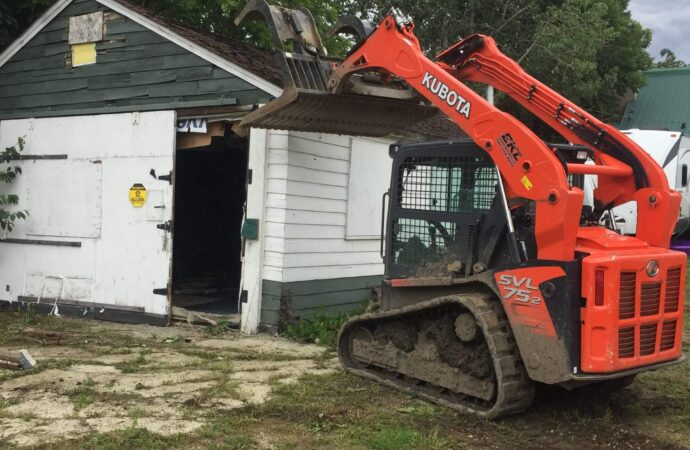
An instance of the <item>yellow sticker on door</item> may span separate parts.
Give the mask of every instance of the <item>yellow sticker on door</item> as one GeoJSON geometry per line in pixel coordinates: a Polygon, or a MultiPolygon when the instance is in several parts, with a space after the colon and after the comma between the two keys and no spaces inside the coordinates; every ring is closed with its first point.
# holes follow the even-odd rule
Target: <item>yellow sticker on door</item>
{"type": "Polygon", "coordinates": [[[147,191],[143,184],[134,184],[129,191],[129,198],[130,202],[134,208],[139,208],[143,207],[146,202],[147,198],[147,191]]]}
{"type": "Polygon", "coordinates": [[[526,175],[521,178],[521,182],[527,191],[532,190],[533,186],[533,185],[530,179],[529,179],[526,175]]]}

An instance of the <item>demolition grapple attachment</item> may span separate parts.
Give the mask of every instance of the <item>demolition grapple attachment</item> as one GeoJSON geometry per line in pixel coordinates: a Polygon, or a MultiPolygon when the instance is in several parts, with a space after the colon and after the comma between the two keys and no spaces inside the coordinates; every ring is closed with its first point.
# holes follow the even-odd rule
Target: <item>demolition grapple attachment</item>
{"type": "MultiPolygon", "coordinates": [[[[274,44],[274,57],[283,75],[283,92],[281,96],[247,115],[233,128],[237,134],[246,135],[249,127],[370,136],[383,136],[404,129],[433,116],[437,113],[437,109],[425,103],[421,97],[402,80],[383,73],[372,71],[357,73],[345,79],[331,79],[333,68],[343,60],[328,56],[311,14],[305,9],[296,10],[270,5],[264,0],[250,0],[234,22],[239,25],[243,20],[262,19],[267,23],[274,44]]],[[[349,14],[340,19],[328,36],[343,33],[353,36],[356,49],[374,29],[371,24],[349,14]]]]}

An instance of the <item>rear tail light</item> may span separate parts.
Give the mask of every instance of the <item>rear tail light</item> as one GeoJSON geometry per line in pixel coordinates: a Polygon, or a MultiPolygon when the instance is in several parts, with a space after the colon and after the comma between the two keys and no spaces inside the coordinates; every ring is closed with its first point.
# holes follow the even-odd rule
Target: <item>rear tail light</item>
{"type": "Polygon", "coordinates": [[[595,306],[604,306],[604,269],[597,269],[595,273],[595,306]]]}

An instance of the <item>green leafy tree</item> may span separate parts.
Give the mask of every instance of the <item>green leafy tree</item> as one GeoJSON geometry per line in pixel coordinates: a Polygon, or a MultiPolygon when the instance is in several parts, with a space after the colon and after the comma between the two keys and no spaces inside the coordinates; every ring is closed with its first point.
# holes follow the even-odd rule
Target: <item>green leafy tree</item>
{"type": "MultiPolygon", "coordinates": [[[[234,26],[234,19],[245,6],[246,0],[135,0],[143,5],[157,12],[203,30],[212,32],[218,35],[250,42],[266,50],[272,50],[273,46],[270,37],[267,26],[259,21],[246,21],[238,26],[234,26]]],[[[270,0],[270,3],[291,8],[305,7],[311,11],[321,34],[324,38],[329,29],[336,23],[341,14],[341,1],[335,0],[270,0]]],[[[344,53],[347,46],[347,40],[338,37],[326,39],[324,44],[330,53],[344,53]]]]}
{"type": "Polygon", "coordinates": [[[53,0],[0,0],[0,51],[11,44],[22,33],[55,1],[53,0]]]}
{"type": "MultiPolygon", "coordinates": [[[[620,99],[628,90],[636,91],[646,83],[643,72],[651,66],[651,58],[646,51],[651,39],[651,32],[633,19],[628,10],[628,0],[408,0],[353,0],[350,10],[365,17],[380,17],[394,5],[415,18],[415,32],[429,54],[435,54],[468,34],[481,33],[494,37],[502,51],[520,63],[526,71],[567,97],[605,120],[616,121],[620,118],[620,99]]],[[[503,95],[496,95],[498,106],[516,115],[534,129],[545,130],[543,125],[503,95]]]]}
{"type": "Polygon", "coordinates": [[[660,51],[660,55],[662,58],[662,60],[656,63],[655,66],[657,68],[671,68],[686,67],[686,63],[683,61],[678,59],[673,51],[667,48],[665,48],[660,51]]]}
{"type": "MultiPolygon", "coordinates": [[[[0,228],[9,232],[13,230],[16,221],[26,219],[28,212],[16,210],[15,206],[19,204],[19,196],[12,194],[4,194],[0,193],[0,228]]],[[[5,170],[0,170],[0,184],[12,184],[22,172],[21,167],[12,165],[12,162],[19,160],[20,153],[24,148],[25,140],[20,138],[15,146],[7,147],[4,151],[0,153],[0,164],[8,164],[5,170]]]]}

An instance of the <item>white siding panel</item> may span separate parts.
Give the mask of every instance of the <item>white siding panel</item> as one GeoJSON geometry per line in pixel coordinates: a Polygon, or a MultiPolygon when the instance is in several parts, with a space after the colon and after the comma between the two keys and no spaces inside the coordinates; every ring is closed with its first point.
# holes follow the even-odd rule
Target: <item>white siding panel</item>
{"type": "MultiPolygon", "coordinates": [[[[383,266],[379,253],[379,239],[346,239],[346,230],[349,188],[352,184],[350,169],[352,137],[310,133],[290,133],[286,135],[282,133],[269,139],[269,172],[266,219],[266,247],[264,271],[264,278],[286,282],[377,275],[383,274],[383,266]]],[[[375,144],[373,151],[382,152],[387,155],[388,142],[376,141],[366,142],[375,144]]],[[[389,168],[379,176],[385,179],[389,178],[389,168]]],[[[378,235],[378,226],[375,234],[372,230],[367,230],[367,236],[378,235]]],[[[377,191],[372,197],[381,197],[377,191]]]]}
{"type": "Polygon", "coordinates": [[[383,274],[384,268],[383,264],[369,264],[367,265],[353,265],[331,266],[296,268],[285,268],[283,271],[283,281],[288,282],[322,279],[348,278],[353,277],[379,275],[383,274]]]}
{"type": "Polygon", "coordinates": [[[347,187],[342,187],[334,186],[316,185],[312,183],[289,181],[287,183],[287,189],[288,195],[295,195],[307,197],[347,200],[347,187]]]}
{"type": "Polygon", "coordinates": [[[326,139],[309,139],[302,137],[297,137],[291,134],[288,141],[289,143],[289,149],[292,151],[297,151],[325,158],[338,159],[348,161],[350,150],[348,138],[340,144],[335,144],[326,139]]]}
{"type": "Polygon", "coordinates": [[[284,236],[287,236],[291,238],[323,239],[336,238],[343,239],[344,231],[344,227],[340,226],[314,225],[296,224],[284,224],[285,232],[284,236]]]}
{"type": "Polygon", "coordinates": [[[332,239],[318,238],[310,239],[286,239],[282,242],[285,253],[333,253],[356,252],[379,252],[380,248],[379,242],[368,240],[346,240],[339,238],[332,239]]]}
{"type": "Polygon", "coordinates": [[[321,225],[338,226],[344,226],[345,222],[345,213],[332,213],[308,211],[288,210],[273,208],[268,208],[266,216],[268,221],[276,223],[283,221],[287,224],[321,225]]]}
{"type": "Polygon", "coordinates": [[[285,254],[284,262],[285,266],[290,268],[305,267],[341,266],[346,265],[381,264],[380,252],[334,252],[332,253],[289,253],[285,254]]]}
{"type": "Polygon", "coordinates": [[[287,180],[296,181],[321,185],[346,187],[348,183],[348,176],[345,174],[331,172],[315,169],[293,166],[289,166],[287,172],[287,180]]]}
{"type": "MultiPolygon", "coordinates": [[[[333,172],[347,175],[349,171],[349,165],[347,160],[337,159],[317,156],[309,153],[304,153],[297,151],[289,151],[289,162],[291,166],[309,168],[319,170],[325,172],[333,172]]],[[[282,158],[282,153],[284,151],[286,162],[287,160],[288,150],[280,151],[276,150],[276,153],[282,152],[275,157],[278,158],[282,158]]]]}
{"type": "Polygon", "coordinates": [[[347,209],[347,202],[344,200],[329,199],[310,197],[304,197],[292,195],[288,200],[286,199],[283,206],[278,206],[278,202],[274,202],[274,207],[282,207],[294,210],[308,211],[325,212],[335,212],[345,214],[347,209]]]}

